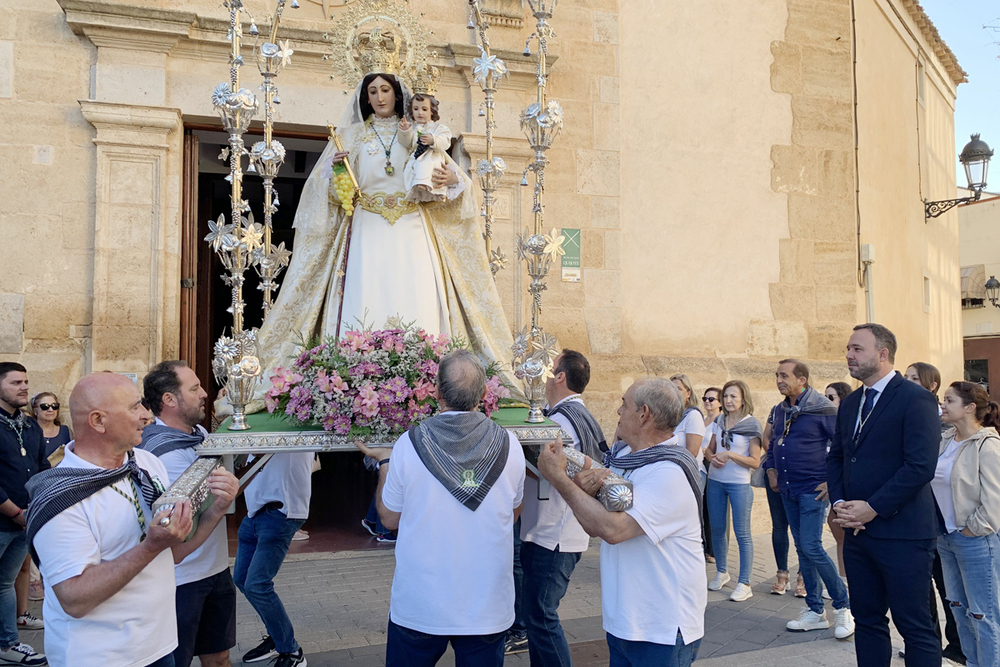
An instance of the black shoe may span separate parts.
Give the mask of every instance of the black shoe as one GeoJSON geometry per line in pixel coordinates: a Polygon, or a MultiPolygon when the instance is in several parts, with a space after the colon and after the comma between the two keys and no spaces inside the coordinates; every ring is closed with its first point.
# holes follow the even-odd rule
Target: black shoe
{"type": "Polygon", "coordinates": [[[942,657],[950,661],[964,666],[967,664],[966,657],[962,651],[953,644],[949,644],[942,652],[942,657]]]}
{"type": "Polygon", "coordinates": [[[243,655],[242,662],[247,663],[259,662],[278,655],[275,643],[269,635],[265,635],[260,644],[243,655]]]}
{"type": "Polygon", "coordinates": [[[275,667],[307,667],[307,662],[301,646],[298,651],[294,653],[279,653],[277,660],[273,663],[275,667]]]}
{"type": "Polygon", "coordinates": [[[528,650],[528,640],[526,634],[508,633],[506,641],[504,654],[509,655],[527,652],[528,650]]]}

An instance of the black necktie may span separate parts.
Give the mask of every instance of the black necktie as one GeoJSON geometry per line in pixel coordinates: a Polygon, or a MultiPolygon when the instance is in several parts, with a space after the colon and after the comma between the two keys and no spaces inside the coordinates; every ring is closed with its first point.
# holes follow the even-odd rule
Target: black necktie
{"type": "Polygon", "coordinates": [[[857,430],[854,437],[855,441],[859,438],[861,431],[871,412],[874,406],[875,398],[879,392],[873,388],[869,387],[865,389],[864,403],[862,407],[861,414],[857,430]]]}

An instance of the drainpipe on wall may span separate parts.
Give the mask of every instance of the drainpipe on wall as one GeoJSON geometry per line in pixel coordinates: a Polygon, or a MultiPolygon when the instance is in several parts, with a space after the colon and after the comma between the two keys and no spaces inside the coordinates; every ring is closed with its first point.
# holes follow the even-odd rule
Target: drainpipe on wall
{"type": "Polygon", "coordinates": [[[875,261],[875,252],[873,244],[863,244],[861,248],[861,259],[863,266],[864,283],[865,287],[867,311],[867,322],[870,323],[874,322],[874,291],[873,284],[872,265],[875,261]]]}

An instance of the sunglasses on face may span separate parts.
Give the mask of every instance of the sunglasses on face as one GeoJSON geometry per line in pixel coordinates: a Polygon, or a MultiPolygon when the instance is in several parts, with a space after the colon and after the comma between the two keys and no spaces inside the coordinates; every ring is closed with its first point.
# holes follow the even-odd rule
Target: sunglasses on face
{"type": "Polygon", "coordinates": [[[60,410],[60,403],[51,403],[53,404],[44,403],[38,404],[38,408],[43,411],[54,410],[60,410]]]}
{"type": "Polygon", "coordinates": [[[837,395],[835,394],[833,395],[826,395],[827,398],[832,402],[836,400],[837,399],[837,395]]]}
{"type": "Polygon", "coordinates": [[[702,400],[707,403],[712,403],[718,401],[718,399],[714,397],[703,397],[702,400]]]}

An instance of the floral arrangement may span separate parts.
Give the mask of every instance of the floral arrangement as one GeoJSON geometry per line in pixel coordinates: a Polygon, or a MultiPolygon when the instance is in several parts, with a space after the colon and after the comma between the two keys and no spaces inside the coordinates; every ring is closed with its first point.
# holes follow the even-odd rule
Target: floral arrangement
{"type": "MultiPolygon", "coordinates": [[[[267,411],[282,413],[297,423],[317,425],[338,435],[375,442],[388,442],[438,410],[436,383],[439,361],[443,355],[465,345],[444,335],[435,336],[414,327],[379,330],[348,330],[340,341],[332,337],[311,342],[289,368],[277,367],[270,379],[272,386],[265,396],[267,411]]],[[[502,399],[510,398],[509,389],[502,384],[495,364],[487,367],[487,392],[480,407],[488,416],[497,410],[502,399]]]]}

